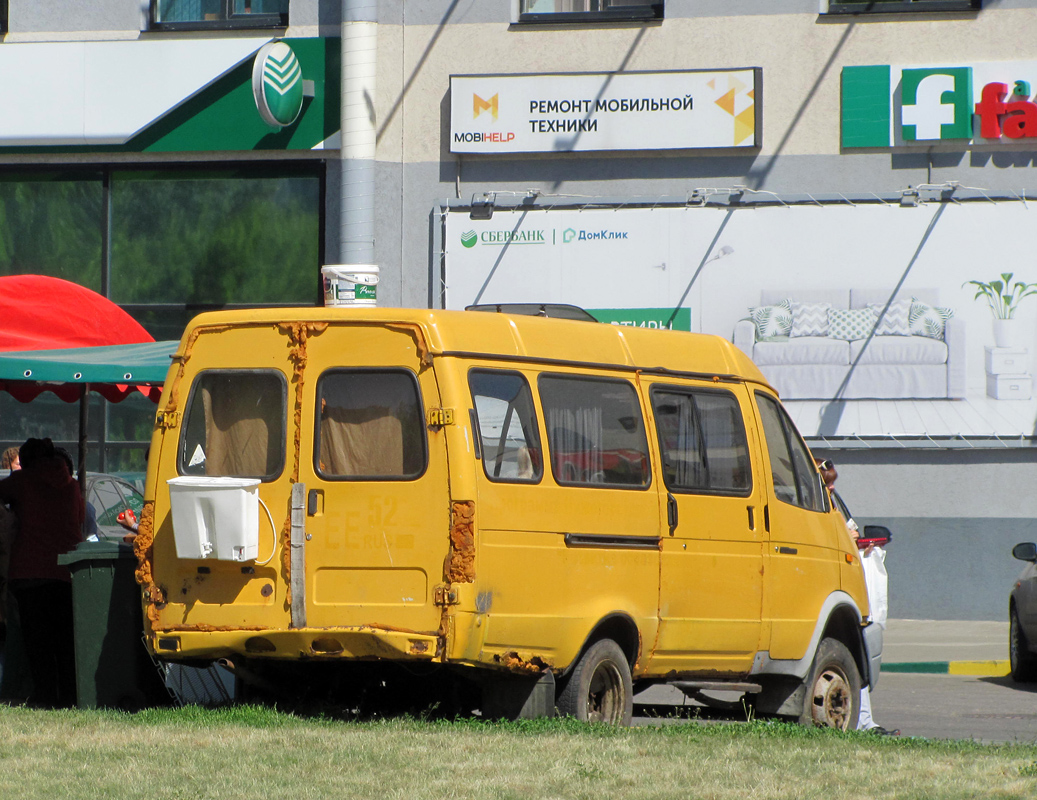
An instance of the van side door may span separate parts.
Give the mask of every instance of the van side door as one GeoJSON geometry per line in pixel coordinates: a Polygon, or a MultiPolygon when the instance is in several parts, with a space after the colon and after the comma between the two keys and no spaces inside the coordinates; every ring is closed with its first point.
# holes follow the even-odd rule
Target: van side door
{"type": "Polygon", "coordinates": [[[649,392],[655,431],[660,451],[660,467],[666,494],[668,529],[663,534],[660,591],[660,631],[651,662],[652,672],[693,671],[748,672],[760,642],[763,576],[763,481],[758,479],[758,466],[750,454],[758,452],[752,404],[743,384],[721,386],[698,381],[652,383],[649,392]]]}
{"type": "Polygon", "coordinates": [[[766,447],[769,478],[767,482],[768,496],[764,518],[767,535],[765,564],[764,617],[771,624],[770,657],[774,659],[798,659],[804,657],[825,599],[840,586],[840,561],[844,558],[838,548],[830,502],[812,456],[785,410],[773,395],[756,390],[755,398],[766,447]]]}

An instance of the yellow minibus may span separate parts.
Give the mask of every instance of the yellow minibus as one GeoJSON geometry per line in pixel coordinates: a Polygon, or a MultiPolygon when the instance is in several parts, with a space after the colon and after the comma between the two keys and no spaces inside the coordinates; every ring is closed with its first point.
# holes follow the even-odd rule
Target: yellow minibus
{"type": "Polygon", "coordinates": [[[846,729],[856,725],[861,687],[877,679],[882,633],[870,620],[860,558],[791,419],[758,369],[732,344],[718,337],[504,313],[354,307],[247,310],[200,314],[186,329],[165,383],[151,444],[144,508],[136,543],[148,646],[162,660],[192,664],[220,661],[238,676],[243,696],[273,695],[367,705],[430,697],[442,707],[512,717],[557,713],[618,724],[630,722],[635,691],[666,682],[690,694],[716,689],[742,691],[758,711],[846,729]]]}

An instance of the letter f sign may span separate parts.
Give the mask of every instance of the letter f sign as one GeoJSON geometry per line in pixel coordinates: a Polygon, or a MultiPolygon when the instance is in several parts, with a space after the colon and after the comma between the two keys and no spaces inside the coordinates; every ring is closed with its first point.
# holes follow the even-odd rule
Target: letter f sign
{"type": "Polygon", "coordinates": [[[493,95],[489,100],[484,100],[473,92],[473,119],[478,118],[483,111],[490,111],[494,120],[498,120],[498,94],[493,95]]]}
{"type": "Polygon", "coordinates": [[[971,67],[940,69],[903,69],[901,78],[902,120],[901,133],[905,141],[939,140],[972,138],[972,102],[971,67]]]}

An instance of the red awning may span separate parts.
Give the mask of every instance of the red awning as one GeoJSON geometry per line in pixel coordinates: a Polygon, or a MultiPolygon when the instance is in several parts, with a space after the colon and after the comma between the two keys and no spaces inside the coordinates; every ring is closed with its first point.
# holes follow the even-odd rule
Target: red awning
{"type": "MultiPolygon", "coordinates": [[[[137,321],[110,300],[76,283],[41,275],[0,276],[0,352],[45,351],[151,343],[154,339],[137,321]]],[[[21,402],[29,402],[44,391],[52,392],[67,403],[80,400],[83,382],[36,381],[33,377],[14,377],[0,383],[0,389],[9,393],[21,402]]],[[[138,386],[127,380],[126,384],[110,382],[90,384],[89,388],[116,403],[138,390],[157,403],[162,385],[138,386]]]]}
{"type": "Polygon", "coordinates": [[[0,276],[0,351],[24,351],[143,343],[155,341],[142,326],[110,300],[80,285],[56,278],[37,275],[0,276]]]}

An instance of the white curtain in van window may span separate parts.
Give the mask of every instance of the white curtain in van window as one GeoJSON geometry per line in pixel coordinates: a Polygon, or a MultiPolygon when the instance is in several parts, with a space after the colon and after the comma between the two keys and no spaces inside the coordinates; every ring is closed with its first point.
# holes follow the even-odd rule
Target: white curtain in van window
{"type": "Polygon", "coordinates": [[[562,481],[595,482],[604,482],[602,451],[603,430],[601,407],[571,407],[567,408],[548,408],[546,412],[555,476],[562,481]]]}

